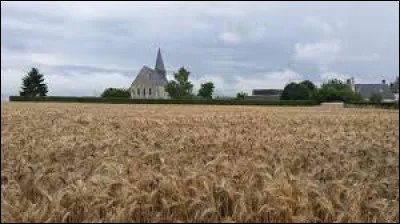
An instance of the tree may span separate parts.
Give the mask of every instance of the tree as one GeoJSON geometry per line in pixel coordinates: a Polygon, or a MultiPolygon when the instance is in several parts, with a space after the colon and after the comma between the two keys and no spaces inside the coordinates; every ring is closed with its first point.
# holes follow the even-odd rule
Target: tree
{"type": "Polygon", "coordinates": [[[317,89],[315,85],[315,84],[308,80],[305,80],[300,83],[300,84],[304,85],[308,88],[310,95],[310,99],[315,99],[317,89]]]}
{"type": "Polygon", "coordinates": [[[313,92],[314,91],[316,90],[316,86],[310,81],[309,80],[305,80],[300,83],[301,84],[302,84],[306,86],[309,90],[313,92]]]}
{"type": "Polygon", "coordinates": [[[165,91],[168,92],[169,96],[173,99],[179,99],[183,98],[192,97],[193,95],[192,91],[193,89],[193,85],[188,79],[190,72],[188,71],[183,67],[181,67],[176,74],[175,72],[174,75],[175,80],[173,80],[169,81],[167,85],[165,87],[165,91]]]}
{"type": "Polygon", "coordinates": [[[292,83],[288,83],[290,84],[286,85],[281,95],[281,100],[310,100],[311,98],[311,94],[307,86],[302,84],[292,83]]]}
{"type": "Polygon", "coordinates": [[[41,74],[37,68],[32,68],[30,72],[25,76],[23,78],[22,91],[20,91],[20,96],[34,97],[39,96],[46,96],[48,91],[47,83],[46,85],[44,82],[44,78],[43,74],[41,74]]]}
{"type": "Polygon", "coordinates": [[[348,102],[352,102],[361,101],[362,97],[360,93],[354,92],[351,88],[351,87],[345,84],[340,80],[336,79],[331,79],[333,80],[328,80],[328,82],[323,84],[320,89],[317,90],[315,95],[315,99],[320,102],[330,102],[337,101],[348,102]]]}
{"type": "Polygon", "coordinates": [[[198,96],[200,96],[204,98],[211,99],[212,99],[212,94],[214,90],[215,87],[213,83],[211,82],[206,82],[208,83],[201,84],[201,87],[198,92],[198,96]]]}
{"type": "Polygon", "coordinates": [[[322,88],[327,87],[331,87],[337,90],[347,89],[350,88],[347,84],[343,83],[341,80],[337,79],[330,79],[332,80],[328,80],[328,82],[323,84],[321,87],[322,88]]]}
{"type": "Polygon", "coordinates": [[[238,99],[243,100],[248,94],[244,92],[238,92],[236,95],[236,99],[238,99]]]}
{"type": "Polygon", "coordinates": [[[378,103],[382,102],[383,98],[384,97],[380,94],[378,93],[374,93],[369,97],[369,101],[373,103],[378,103]]]}
{"type": "Polygon", "coordinates": [[[128,90],[119,88],[106,88],[101,95],[101,97],[111,97],[126,98],[130,98],[130,92],[128,90]]]}

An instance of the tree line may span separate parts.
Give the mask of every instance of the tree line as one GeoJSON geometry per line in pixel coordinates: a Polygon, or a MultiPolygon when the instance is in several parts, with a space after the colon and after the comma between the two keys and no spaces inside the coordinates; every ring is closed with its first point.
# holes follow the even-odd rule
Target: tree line
{"type": "MultiPolygon", "coordinates": [[[[212,82],[208,82],[201,84],[200,88],[198,91],[197,95],[193,93],[193,89],[194,85],[189,81],[189,76],[190,72],[183,67],[181,67],[174,75],[175,80],[169,81],[165,88],[166,91],[172,99],[196,98],[212,99],[213,94],[215,87],[212,82]]],[[[46,83],[44,83],[44,76],[37,68],[33,68],[22,78],[22,85],[20,93],[20,96],[34,97],[37,96],[47,96],[48,91],[48,87],[46,83]]],[[[104,90],[100,96],[103,97],[116,97],[129,98],[131,93],[127,89],[121,88],[115,88],[111,87],[104,90]]]]}
{"type": "MultiPolygon", "coordinates": [[[[337,79],[332,79],[318,87],[308,79],[298,83],[293,82],[286,85],[280,97],[281,100],[314,100],[320,102],[340,101],[347,102],[355,102],[363,100],[361,94],[352,90],[350,86],[337,79]]],[[[197,93],[198,94],[193,93],[193,88],[194,86],[189,79],[190,72],[182,66],[174,75],[174,80],[170,80],[165,87],[166,91],[172,99],[212,99],[215,87],[213,83],[211,82],[202,83],[197,93]]],[[[32,68],[22,80],[22,87],[20,92],[20,96],[26,96],[30,97],[35,96],[46,96],[48,92],[48,86],[44,82],[44,75],[36,68],[32,68]]],[[[130,98],[130,94],[127,89],[119,88],[108,88],[101,93],[101,97],[115,97],[130,98]]],[[[370,101],[375,102],[381,102],[383,97],[378,92],[370,96],[370,101]]],[[[391,89],[398,92],[399,84],[399,77],[397,77],[395,81],[389,85],[391,89]]],[[[235,95],[237,99],[245,99],[247,95],[245,92],[239,92],[235,95]]]]}
{"type": "MultiPolygon", "coordinates": [[[[282,100],[314,100],[320,102],[331,102],[335,101],[348,102],[360,102],[364,100],[360,93],[352,90],[351,86],[338,79],[332,79],[327,82],[322,84],[320,88],[319,88],[309,80],[306,80],[299,83],[295,83],[293,82],[286,85],[284,89],[280,98],[282,100]]],[[[382,102],[383,96],[379,93],[374,93],[369,96],[369,101],[375,103],[382,102]]],[[[395,82],[391,83],[390,87],[393,92],[398,92],[399,84],[399,77],[397,77],[395,82]]]]}

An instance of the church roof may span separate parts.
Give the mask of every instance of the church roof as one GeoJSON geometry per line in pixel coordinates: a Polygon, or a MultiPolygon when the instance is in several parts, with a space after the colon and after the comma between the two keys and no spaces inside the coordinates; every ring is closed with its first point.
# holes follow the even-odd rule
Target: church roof
{"type": "Polygon", "coordinates": [[[166,85],[168,82],[168,80],[161,74],[157,72],[157,71],[146,66],[143,66],[139,73],[136,77],[132,84],[132,85],[136,84],[145,85],[166,85]]]}
{"type": "Polygon", "coordinates": [[[165,72],[164,63],[161,55],[160,48],[158,50],[157,57],[156,61],[155,70],[161,72],[165,72]]]}

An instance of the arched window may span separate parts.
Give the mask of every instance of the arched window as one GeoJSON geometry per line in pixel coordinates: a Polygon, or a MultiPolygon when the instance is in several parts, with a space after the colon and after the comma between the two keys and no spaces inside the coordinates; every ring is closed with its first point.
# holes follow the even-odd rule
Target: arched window
{"type": "Polygon", "coordinates": [[[140,88],[138,88],[137,91],[137,95],[140,96],[140,88]]]}
{"type": "Polygon", "coordinates": [[[148,95],[151,96],[152,92],[151,90],[153,89],[149,88],[149,92],[148,95]]]}

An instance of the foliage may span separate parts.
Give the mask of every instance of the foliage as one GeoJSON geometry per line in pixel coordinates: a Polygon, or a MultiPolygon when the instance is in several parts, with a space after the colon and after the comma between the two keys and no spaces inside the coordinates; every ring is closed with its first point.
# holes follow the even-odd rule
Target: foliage
{"type": "Polygon", "coordinates": [[[291,84],[286,85],[281,95],[281,100],[310,100],[312,96],[312,94],[306,85],[294,83],[289,83],[291,84]]]}
{"type": "Polygon", "coordinates": [[[366,101],[359,101],[355,102],[349,102],[345,104],[345,107],[361,107],[359,108],[366,107],[370,107],[372,106],[376,108],[394,109],[399,109],[399,103],[398,101],[394,102],[378,102],[378,103],[366,101]]]}
{"type": "Polygon", "coordinates": [[[201,84],[201,87],[198,92],[198,96],[200,96],[207,99],[212,99],[212,95],[215,87],[213,83],[211,82],[206,82],[208,83],[201,84]]]}
{"type": "Polygon", "coordinates": [[[345,83],[338,79],[331,79],[326,83],[322,84],[321,88],[329,88],[329,87],[333,88],[337,90],[349,89],[350,87],[345,83]]]}
{"type": "Polygon", "coordinates": [[[243,100],[244,100],[244,99],[248,94],[244,92],[238,92],[236,95],[236,99],[243,100]]]}
{"type": "Polygon", "coordinates": [[[369,101],[373,103],[378,103],[382,102],[383,98],[384,97],[380,94],[378,93],[374,93],[369,97],[369,101]]]}
{"type": "Polygon", "coordinates": [[[189,78],[190,72],[188,71],[183,67],[181,67],[176,74],[175,72],[174,75],[175,80],[173,80],[169,81],[167,85],[165,87],[165,91],[168,92],[169,96],[173,99],[181,99],[187,97],[189,97],[193,95],[192,91],[193,89],[193,85],[189,80],[189,78]]]}
{"type": "Polygon", "coordinates": [[[130,94],[128,90],[127,89],[117,88],[108,88],[104,90],[104,91],[101,95],[101,97],[113,97],[126,98],[130,98],[130,94]]]}
{"type": "Polygon", "coordinates": [[[308,80],[305,80],[300,83],[301,84],[302,84],[306,86],[310,91],[315,91],[316,89],[316,88],[315,84],[308,80]]]}
{"type": "Polygon", "coordinates": [[[317,88],[315,84],[309,80],[305,80],[299,83],[305,85],[308,89],[309,90],[310,98],[311,99],[315,100],[317,89],[317,88]]]}
{"type": "Polygon", "coordinates": [[[321,88],[317,89],[314,99],[318,101],[319,102],[333,102],[338,101],[347,102],[351,101],[354,102],[363,100],[361,94],[353,91],[350,86],[337,79],[332,79],[322,85],[321,88]]]}
{"type": "Polygon", "coordinates": [[[22,91],[20,92],[20,96],[32,97],[39,96],[46,96],[48,91],[47,83],[46,85],[44,82],[44,78],[43,74],[41,74],[37,68],[32,68],[30,72],[25,76],[23,78],[22,91]]]}

